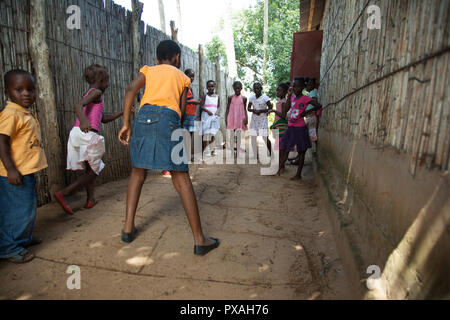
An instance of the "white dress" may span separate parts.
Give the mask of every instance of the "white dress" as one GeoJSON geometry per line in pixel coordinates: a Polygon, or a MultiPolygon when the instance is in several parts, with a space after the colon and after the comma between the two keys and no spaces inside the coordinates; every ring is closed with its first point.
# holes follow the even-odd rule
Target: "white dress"
{"type": "Polygon", "coordinates": [[[202,135],[209,134],[215,135],[219,131],[220,127],[220,117],[215,115],[217,111],[218,107],[218,99],[219,99],[218,95],[211,96],[207,95],[206,96],[204,108],[209,111],[214,115],[210,116],[207,112],[203,111],[201,115],[202,127],[202,135]]]}
{"type": "MultiPolygon", "coordinates": [[[[268,121],[266,112],[259,115],[253,114],[251,120],[249,132],[249,136],[259,136],[268,137],[268,121]]],[[[254,95],[249,98],[249,100],[252,104],[252,109],[259,110],[263,110],[268,108],[267,103],[271,99],[264,94],[263,94],[258,98],[254,95]]]]}

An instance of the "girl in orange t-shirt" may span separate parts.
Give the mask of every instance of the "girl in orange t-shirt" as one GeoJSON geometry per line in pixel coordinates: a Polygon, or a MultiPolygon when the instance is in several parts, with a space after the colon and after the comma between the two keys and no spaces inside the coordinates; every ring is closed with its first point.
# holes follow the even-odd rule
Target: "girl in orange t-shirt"
{"type": "Polygon", "coordinates": [[[173,184],[180,196],[194,237],[194,254],[203,255],[218,247],[219,239],[205,237],[202,230],[198,207],[190,176],[186,157],[184,156],[181,121],[186,111],[186,99],[190,84],[190,79],[179,70],[181,50],[177,43],[171,40],[164,40],[157,46],[157,65],[152,67],[144,66],[137,77],[130,83],[126,91],[124,101],[124,118],[123,126],[118,135],[119,140],[123,145],[130,146],[132,169],[128,186],[125,225],[122,231],[122,241],[128,243],[133,241],[137,233],[135,226],[134,219],[142,188],[147,175],[147,170],[167,170],[171,172],[173,184]],[[131,127],[130,120],[131,109],[137,93],[145,85],[145,91],[139,112],[134,122],[133,131],[131,127]],[[179,141],[172,141],[174,136],[179,136],[179,141]]]}

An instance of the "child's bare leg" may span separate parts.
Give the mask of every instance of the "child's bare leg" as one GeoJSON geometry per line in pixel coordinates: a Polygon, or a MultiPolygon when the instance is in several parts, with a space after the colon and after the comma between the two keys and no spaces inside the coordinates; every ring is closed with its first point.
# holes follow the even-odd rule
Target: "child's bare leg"
{"type": "Polygon", "coordinates": [[[130,179],[128,185],[127,197],[126,206],[126,219],[124,229],[123,231],[126,233],[131,233],[134,228],[134,219],[142,188],[143,185],[147,176],[147,169],[135,168],[133,167],[131,172],[130,179]]]}
{"type": "Polygon", "coordinates": [[[291,179],[294,180],[301,180],[301,173],[304,165],[305,153],[304,151],[303,153],[299,155],[298,165],[297,174],[291,179]]]}
{"type": "Polygon", "coordinates": [[[211,152],[214,152],[215,148],[214,149],[215,143],[215,136],[213,135],[211,135],[211,138],[209,143],[211,152]]]}
{"type": "MultiPolygon", "coordinates": [[[[319,135],[318,131],[319,129],[319,125],[320,117],[317,117],[316,126],[316,133],[317,139],[318,139],[319,135]]],[[[315,143],[315,153],[317,153],[318,147],[318,141],[319,140],[317,140],[313,143],[315,143]]]]}
{"type": "Polygon", "coordinates": [[[172,181],[175,188],[179,194],[182,201],[185,212],[193,234],[194,240],[195,245],[205,246],[210,245],[215,242],[210,239],[205,237],[202,230],[201,224],[196,197],[194,191],[190,177],[188,172],[171,171],[172,181]]]}
{"type": "Polygon", "coordinates": [[[191,140],[190,139],[191,144],[190,142],[191,146],[191,150],[190,157],[193,162],[195,152],[194,147],[194,132],[190,132],[191,140]]]}
{"type": "Polygon", "coordinates": [[[284,150],[280,150],[280,158],[279,169],[278,173],[279,175],[284,172],[285,168],[285,162],[287,161],[289,154],[289,152],[284,150]]]}
{"type": "Polygon", "coordinates": [[[87,188],[96,178],[97,176],[87,163],[86,164],[86,172],[82,175],[74,182],[68,186],[61,190],[62,194],[64,197],[72,195],[82,188],[85,187],[87,188]]]}
{"type": "Polygon", "coordinates": [[[93,180],[86,185],[87,201],[88,202],[95,203],[96,201],[94,193],[95,187],[95,182],[96,176],[93,180]]]}
{"type": "Polygon", "coordinates": [[[257,158],[258,147],[257,146],[257,136],[252,136],[251,139],[251,143],[253,155],[253,158],[257,158]]]}
{"type": "Polygon", "coordinates": [[[271,142],[269,138],[270,137],[266,137],[264,138],[269,152],[270,157],[272,154],[272,147],[271,142]]]}

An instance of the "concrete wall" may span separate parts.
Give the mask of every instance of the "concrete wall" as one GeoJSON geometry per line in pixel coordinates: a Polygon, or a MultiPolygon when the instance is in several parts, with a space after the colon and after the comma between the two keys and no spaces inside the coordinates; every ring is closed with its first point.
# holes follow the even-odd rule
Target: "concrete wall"
{"type": "Polygon", "coordinates": [[[450,298],[450,178],[448,173],[449,131],[448,57],[449,39],[448,27],[449,3],[445,1],[355,1],[340,2],[329,1],[325,10],[320,95],[321,103],[326,106],[319,130],[318,164],[324,189],[322,205],[327,206],[335,231],[337,245],[354,287],[362,297],[370,299],[433,299],[450,298]],[[374,4],[381,8],[381,30],[367,30],[367,7],[374,4]],[[379,280],[367,279],[372,276],[366,269],[372,265],[378,266],[381,272],[379,280]],[[423,37],[426,28],[427,35],[426,42],[423,37]],[[435,24],[425,23],[432,20],[435,24]]]}

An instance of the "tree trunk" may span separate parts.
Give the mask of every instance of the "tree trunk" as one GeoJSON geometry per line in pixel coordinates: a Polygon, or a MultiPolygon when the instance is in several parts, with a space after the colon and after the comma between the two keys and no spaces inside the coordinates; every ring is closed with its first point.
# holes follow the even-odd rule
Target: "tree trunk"
{"type": "Polygon", "coordinates": [[[203,95],[204,90],[203,83],[204,79],[202,78],[204,77],[203,72],[203,49],[202,45],[199,45],[198,53],[199,55],[199,70],[198,74],[199,84],[199,89],[198,98],[200,99],[203,95]]]}
{"type": "Polygon", "coordinates": [[[264,53],[263,72],[263,83],[266,84],[267,82],[267,54],[268,34],[268,0],[264,0],[264,32],[263,47],[264,53]]]}
{"type": "Polygon", "coordinates": [[[226,0],[226,10],[224,18],[225,38],[225,43],[227,58],[228,69],[230,78],[234,78],[237,77],[237,68],[235,54],[234,39],[232,23],[232,11],[231,0],[226,0]]]}
{"type": "Polygon", "coordinates": [[[178,32],[177,37],[179,42],[182,42],[182,28],[183,30],[182,24],[182,20],[181,7],[180,0],[176,0],[177,10],[178,29],[178,32]]]}
{"type": "Polygon", "coordinates": [[[178,28],[176,28],[175,23],[175,21],[171,20],[170,22],[171,32],[171,36],[172,40],[178,42],[178,28]]]}
{"type": "Polygon", "coordinates": [[[53,78],[49,63],[49,50],[46,41],[46,27],[45,0],[30,0],[30,18],[29,47],[32,65],[35,73],[38,92],[37,98],[37,102],[42,133],[43,141],[48,164],[47,174],[48,180],[48,189],[52,198],[54,193],[61,188],[64,183],[64,171],[65,167],[62,162],[63,156],[63,151],[61,146],[55,96],[53,86],[53,78]]]}
{"type": "Polygon", "coordinates": [[[159,9],[160,19],[161,31],[164,33],[166,33],[166,27],[165,18],[164,5],[163,0],[159,0],[159,9]]]}
{"type": "Polygon", "coordinates": [[[140,28],[141,18],[143,10],[143,3],[139,2],[139,0],[132,0],[132,32],[133,54],[133,78],[137,75],[142,63],[142,57],[143,53],[141,49],[141,39],[140,28]]]}

